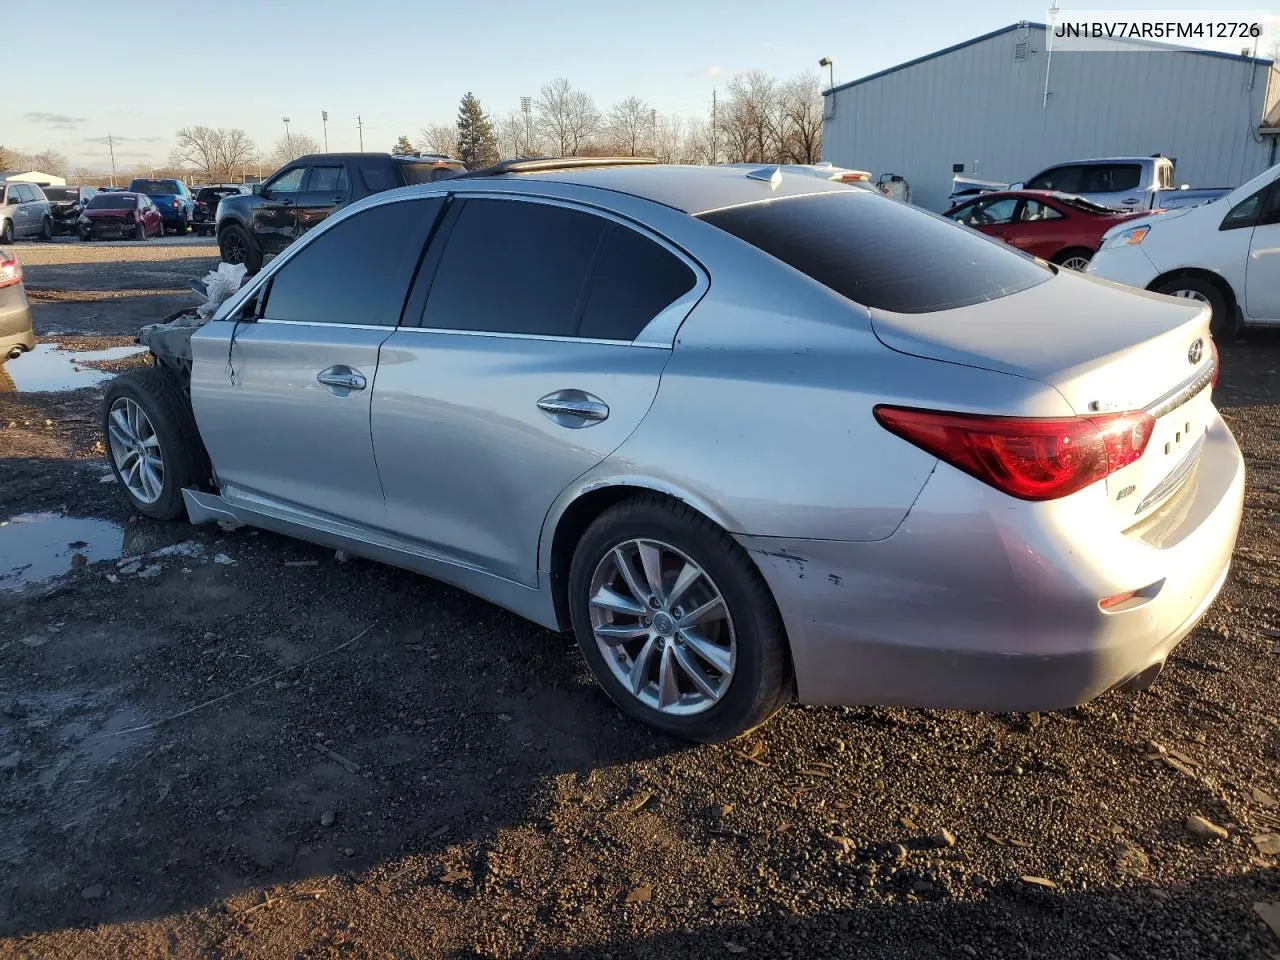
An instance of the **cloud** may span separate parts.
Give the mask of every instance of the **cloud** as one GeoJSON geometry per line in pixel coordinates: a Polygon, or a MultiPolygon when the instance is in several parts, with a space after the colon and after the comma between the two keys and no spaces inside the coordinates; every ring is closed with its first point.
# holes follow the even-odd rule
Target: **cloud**
{"type": "Polygon", "coordinates": [[[690,76],[704,78],[713,78],[717,76],[721,73],[721,68],[716,65],[705,66],[691,71],[690,76]]]}
{"type": "Polygon", "coordinates": [[[115,135],[109,138],[105,136],[93,138],[86,138],[87,142],[106,144],[111,140],[117,143],[131,142],[136,143],[156,143],[161,142],[165,139],[161,137],[131,137],[115,135]]]}
{"type": "Polygon", "coordinates": [[[47,125],[55,129],[72,129],[86,122],[85,118],[68,116],[70,115],[44,112],[29,112],[24,115],[24,120],[30,123],[47,125]]]}

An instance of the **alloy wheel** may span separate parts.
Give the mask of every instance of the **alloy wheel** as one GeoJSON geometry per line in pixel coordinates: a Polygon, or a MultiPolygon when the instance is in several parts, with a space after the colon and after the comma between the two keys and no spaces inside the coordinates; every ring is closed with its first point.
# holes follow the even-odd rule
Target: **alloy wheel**
{"type": "Polygon", "coordinates": [[[159,438],[148,416],[137,402],[127,397],[120,397],[111,406],[108,434],[111,456],[121,480],[132,495],[142,503],[151,504],[159,500],[164,488],[164,462],[159,438]]]}
{"type": "Polygon", "coordinates": [[[1081,256],[1072,256],[1062,261],[1061,266],[1067,269],[1080,272],[1085,270],[1090,261],[1089,258],[1081,256]]]}
{"type": "Polygon", "coordinates": [[[225,261],[232,264],[244,263],[246,258],[246,251],[243,241],[233,230],[222,239],[222,254],[225,261]]]}
{"type": "Polygon", "coordinates": [[[1169,292],[1169,295],[1173,297],[1192,300],[1201,303],[1209,304],[1212,302],[1201,291],[1190,289],[1177,289],[1169,292]]]}
{"type": "Polygon", "coordinates": [[[601,656],[623,688],[648,707],[670,715],[690,715],[704,712],[721,700],[732,682],[737,650],[733,620],[722,593],[703,568],[676,548],[654,539],[632,539],[613,546],[598,563],[591,579],[589,601],[591,627],[601,656]]]}

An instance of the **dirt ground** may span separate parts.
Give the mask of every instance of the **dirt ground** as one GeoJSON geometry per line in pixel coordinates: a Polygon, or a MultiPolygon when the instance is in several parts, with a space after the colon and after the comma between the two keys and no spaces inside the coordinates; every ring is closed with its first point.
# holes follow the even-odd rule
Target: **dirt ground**
{"type": "MultiPolygon", "coordinates": [[[[348,958],[1019,958],[1280,958],[1280,886],[1280,337],[1259,335],[1225,346],[1217,400],[1249,459],[1246,514],[1227,590],[1146,694],[1111,694],[1077,710],[1036,715],[790,707],[746,740],[714,747],[684,745],[624,720],[591,682],[573,643],[433,581],[265,533],[149,522],[131,515],[107,475],[97,429],[99,387],[34,393],[13,377],[0,377],[0,521],[0,611],[0,958],[348,958]],[[60,576],[17,586],[46,562],[60,576]]],[[[19,245],[40,335],[59,355],[129,344],[137,327],[194,300],[182,290],[215,262],[209,242],[19,245]]]]}

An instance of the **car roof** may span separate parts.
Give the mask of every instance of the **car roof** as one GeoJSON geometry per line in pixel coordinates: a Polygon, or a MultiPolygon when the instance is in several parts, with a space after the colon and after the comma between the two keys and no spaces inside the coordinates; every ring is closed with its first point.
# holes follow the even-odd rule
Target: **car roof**
{"type": "MultiPolygon", "coordinates": [[[[644,164],[604,165],[503,173],[491,179],[503,181],[543,181],[597,188],[635,196],[695,215],[723,208],[776,199],[857,189],[847,184],[808,175],[778,171],[777,165],[729,166],[712,166],[644,164]]],[[[465,176],[440,182],[458,189],[465,176]]]]}

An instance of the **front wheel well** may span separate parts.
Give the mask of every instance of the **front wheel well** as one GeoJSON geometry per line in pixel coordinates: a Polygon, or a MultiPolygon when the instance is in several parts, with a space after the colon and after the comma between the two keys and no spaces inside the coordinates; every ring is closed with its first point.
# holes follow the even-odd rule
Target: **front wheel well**
{"type": "Polygon", "coordinates": [[[1146,288],[1154,292],[1171,281],[1190,279],[1198,279],[1212,284],[1223,296],[1230,311],[1234,314],[1238,309],[1238,302],[1234,291],[1229,283],[1223,277],[1211,271],[1198,268],[1180,268],[1163,274],[1154,279],[1146,288]]]}

